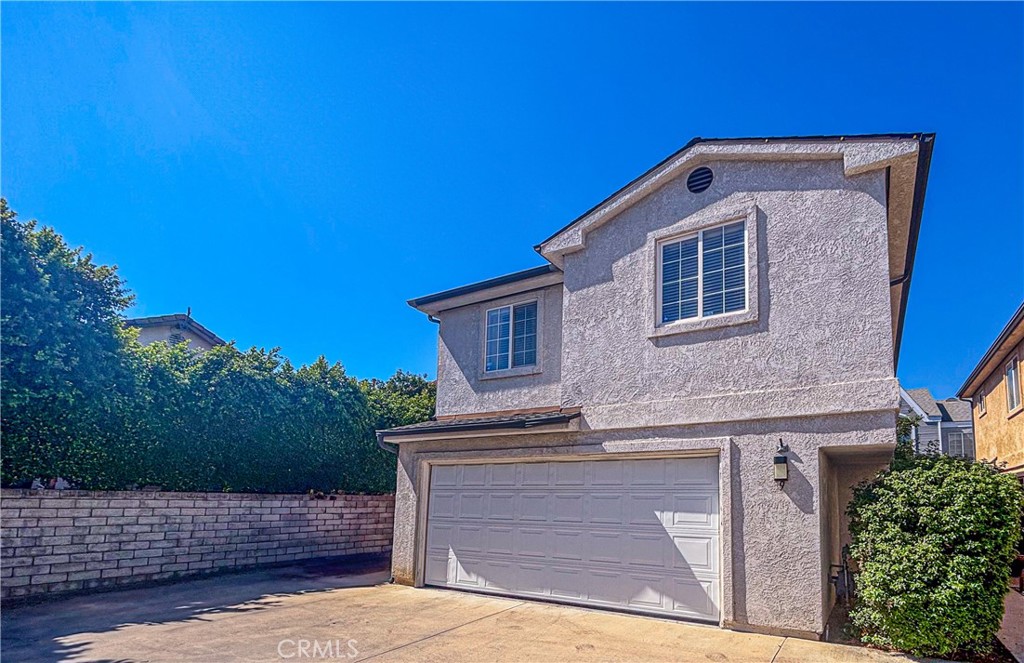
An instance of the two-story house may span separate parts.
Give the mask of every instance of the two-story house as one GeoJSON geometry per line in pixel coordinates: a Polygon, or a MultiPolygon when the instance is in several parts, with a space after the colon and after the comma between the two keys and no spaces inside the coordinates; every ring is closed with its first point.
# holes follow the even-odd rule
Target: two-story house
{"type": "Polygon", "coordinates": [[[1002,470],[1013,474],[1024,480],[1024,391],[1021,374],[1024,357],[1024,303],[1011,318],[961,387],[958,394],[961,398],[971,399],[978,459],[996,462],[1002,470]]]}
{"type": "Polygon", "coordinates": [[[971,403],[954,397],[936,401],[928,388],[901,389],[901,401],[900,414],[918,420],[913,432],[914,449],[918,453],[940,453],[969,458],[975,458],[973,426],[971,403]]]}
{"type": "Polygon", "coordinates": [[[931,134],[695,140],[536,246],[547,265],[412,300],[410,304],[439,324],[437,420],[377,433],[380,444],[399,453],[392,573],[396,582],[510,595],[704,621],[727,627],[809,637],[822,635],[836,595],[831,580],[847,536],[844,513],[853,485],[883,467],[892,455],[900,396],[895,370],[933,142],[931,134]]]}

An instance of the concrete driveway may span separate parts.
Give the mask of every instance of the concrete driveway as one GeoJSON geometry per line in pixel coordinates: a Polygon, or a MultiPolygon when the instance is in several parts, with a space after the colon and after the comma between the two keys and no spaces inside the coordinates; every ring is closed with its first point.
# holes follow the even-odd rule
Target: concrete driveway
{"type": "Polygon", "coordinates": [[[312,564],[78,597],[33,605],[5,606],[2,616],[2,658],[11,661],[203,661],[207,662],[344,660],[351,661],[639,661],[763,662],[896,661],[907,659],[865,649],[729,631],[665,620],[433,589],[414,589],[386,584],[387,571],[312,564]]]}

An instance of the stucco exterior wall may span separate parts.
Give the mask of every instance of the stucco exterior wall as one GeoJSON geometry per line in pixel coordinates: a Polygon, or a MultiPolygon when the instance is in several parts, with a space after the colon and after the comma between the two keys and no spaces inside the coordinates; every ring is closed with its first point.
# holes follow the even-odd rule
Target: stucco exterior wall
{"type": "Polygon", "coordinates": [[[169,324],[163,325],[158,325],[143,327],[139,328],[139,340],[141,344],[146,345],[155,342],[161,341],[171,343],[174,335],[179,335],[189,342],[189,347],[194,349],[205,350],[210,350],[213,346],[209,343],[192,332],[186,329],[179,329],[177,324],[169,324]]]}
{"type": "Polygon", "coordinates": [[[723,625],[808,634],[820,633],[824,630],[826,597],[822,579],[822,497],[819,448],[826,447],[891,448],[895,441],[893,411],[857,414],[625,430],[495,436],[457,440],[406,442],[401,445],[396,503],[393,571],[396,582],[421,585],[429,471],[430,463],[514,459],[538,459],[634,455],[718,454],[720,460],[723,573],[723,625]],[[772,459],[780,438],[790,447],[790,479],[781,491],[772,479],[772,459]]]}
{"type": "Polygon", "coordinates": [[[441,312],[438,351],[438,376],[437,415],[445,415],[557,406],[561,400],[562,289],[559,285],[441,312]],[[525,371],[501,371],[488,374],[484,372],[485,314],[489,309],[534,300],[538,300],[538,365],[525,371]]]}
{"type": "MultiPolygon", "coordinates": [[[[704,194],[690,194],[681,176],[588,235],[585,249],[565,255],[562,403],[569,407],[652,401],[684,401],[709,396],[891,379],[893,364],[884,174],[879,171],[847,178],[839,161],[807,162],[713,162],[714,183],[704,194]],[[757,317],[743,324],[689,331],[673,336],[651,338],[655,322],[656,240],[723,221],[749,206],[754,207],[756,242],[752,252],[757,281],[749,283],[757,317]]],[[[856,393],[842,407],[861,408],[856,393]]]]}
{"type": "MultiPolygon", "coordinates": [[[[976,455],[977,459],[990,460],[997,459],[1000,463],[1005,462],[1012,473],[1024,475],[1024,404],[1013,411],[1008,411],[1007,388],[1004,372],[1006,361],[1002,361],[986,379],[974,398],[973,411],[976,455]],[[979,397],[982,393],[986,397],[986,414],[980,414],[979,397]]],[[[1009,354],[1018,358],[1024,371],[1024,342],[1020,342],[1009,354]]]]}

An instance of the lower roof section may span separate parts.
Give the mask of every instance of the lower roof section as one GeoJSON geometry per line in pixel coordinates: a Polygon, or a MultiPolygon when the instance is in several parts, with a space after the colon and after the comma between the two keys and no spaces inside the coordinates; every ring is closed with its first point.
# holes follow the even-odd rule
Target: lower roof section
{"type": "Polygon", "coordinates": [[[580,416],[580,410],[576,408],[565,409],[555,407],[549,411],[497,414],[474,417],[433,420],[385,430],[378,433],[383,439],[393,441],[397,438],[444,433],[454,433],[473,432],[523,430],[569,423],[580,416]]]}

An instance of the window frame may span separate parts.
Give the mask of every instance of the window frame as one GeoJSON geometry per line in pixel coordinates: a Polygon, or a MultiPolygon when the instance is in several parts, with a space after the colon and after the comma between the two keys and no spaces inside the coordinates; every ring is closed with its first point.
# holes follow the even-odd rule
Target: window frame
{"type": "Polygon", "coordinates": [[[1007,411],[1008,415],[1014,414],[1022,408],[1022,399],[1020,379],[1020,372],[1019,357],[1013,354],[1004,366],[1003,377],[1005,384],[1007,411]],[[1014,386],[1013,393],[1016,399],[1015,403],[1011,405],[1011,387],[1009,379],[1011,366],[1013,369],[1014,386]]]}
{"type": "Polygon", "coordinates": [[[542,346],[543,296],[539,294],[537,296],[506,301],[497,305],[487,307],[482,310],[481,321],[481,342],[480,379],[490,379],[534,374],[542,372],[542,346]],[[491,312],[509,308],[509,364],[507,368],[487,370],[487,338],[488,318],[491,312]],[[535,303],[536,309],[536,347],[535,362],[531,364],[514,365],[515,308],[535,303]]]}
{"type": "Polygon", "coordinates": [[[947,454],[951,456],[961,457],[962,458],[966,457],[966,437],[964,432],[959,430],[953,430],[948,435],[947,454]],[[959,436],[960,454],[953,454],[953,444],[954,436],[959,436]]]}
{"type": "Polygon", "coordinates": [[[648,234],[645,246],[645,277],[643,285],[645,292],[644,302],[647,338],[657,346],[670,337],[704,331],[754,324],[759,322],[761,289],[765,286],[760,277],[761,245],[764,222],[761,211],[753,198],[749,198],[730,205],[702,209],[662,228],[659,232],[648,234]],[[745,255],[746,265],[746,311],[723,314],[701,318],[690,318],[669,323],[661,323],[661,245],[704,230],[741,221],[745,221],[746,245],[745,255]]]}
{"type": "Polygon", "coordinates": [[[978,395],[978,399],[977,403],[978,409],[978,417],[984,416],[987,412],[987,407],[986,394],[984,391],[980,391],[978,395]]]}
{"type": "MultiPolygon", "coordinates": [[[[655,301],[655,326],[659,328],[670,328],[675,325],[684,325],[750,313],[751,307],[751,277],[749,240],[750,242],[750,221],[746,218],[734,218],[688,232],[666,236],[658,239],[655,244],[656,260],[655,301]],[[738,223],[744,224],[743,251],[744,295],[744,305],[742,309],[709,315],[704,315],[703,307],[704,301],[704,233],[724,228],[738,223]],[[697,316],[663,322],[664,246],[689,240],[697,237],[697,316]]],[[[723,309],[725,291],[723,290],[723,309]]]]}

